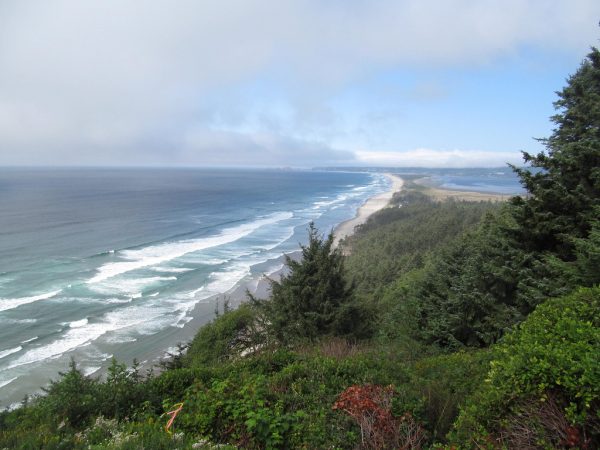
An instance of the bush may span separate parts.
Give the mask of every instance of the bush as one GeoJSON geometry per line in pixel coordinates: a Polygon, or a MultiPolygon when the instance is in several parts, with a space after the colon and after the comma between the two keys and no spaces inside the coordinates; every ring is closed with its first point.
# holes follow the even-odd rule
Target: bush
{"type": "Polygon", "coordinates": [[[189,366],[195,366],[206,365],[224,361],[238,356],[246,350],[257,348],[261,343],[259,331],[254,329],[257,318],[255,309],[249,304],[242,304],[237,309],[228,311],[202,327],[195,336],[184,358],[184,365],[189,366]]]}
{"type": "Polygon", "coordinates": [[[252,300],[260,306],[267,319],[265,323],[271,335],[280,343],[287,345],[307,341],[315,341],[324,336],[340,336],[363,338],[370,334],[368,312],[354,300],[353,286],[346,282],[343,256],[339,248],[333,248],[334,238],[332,232],[325,238],[319,234],[312,222],[308,230],[308,245],[301,246],[302,256],[298,262],[286,255],[287,272],[279,281],[271,280],[271,298],[264,301],[252,300]]]}
{"type": "Polygon", "coordinates": [[[71,360],[69,372],[60,373],[61,379],[57,381],[52,381],[49,388],[45,389],[47,396],[40,399],[39,405],[43,411],[47,412],[51,421],[61,428],[65,426],[69,426],[77,428],[87,424],[91,419],[94,414],[98,412],[99,406],[97,400],[99,397],[99,385],[98,380],[86,376],[78,369],[74,360],[71,360]]]}
{"type": "Polygon", "coordinates": [[[567,427],[574,427],[577,431],[563,429],[560,435],[581,436],[576,445],[597,448],[600,444],[600,360],[600,288],[583,288],[573,294],[562,298],[552,299],[539,306],[515,332],[507,336],[494,350],[488,380],[470,400],[458,419],[453,440],[464,443],[485,439],[491,436],[499,442],[515,434],[514,424],[520,421],[521,433],[527,432],[546,445],[555,446],[567,445],[557,440],[557,430],[552,430],[548,416],[553,415],[567,427]],[[543,406],[554,402],[555,408],[543,406]]]}

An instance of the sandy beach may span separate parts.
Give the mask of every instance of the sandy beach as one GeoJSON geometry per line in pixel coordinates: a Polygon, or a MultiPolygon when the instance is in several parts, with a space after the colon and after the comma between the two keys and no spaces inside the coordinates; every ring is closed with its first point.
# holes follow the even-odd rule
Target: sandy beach
{"type": "Polygon", "coordinates": [[[401,190],[403,186],[403,181],[400,177],[386,172],[385,176],[389,178],[392,183],[390,190],[367,200],[364,205],[359,208],[355,217],[340,224],[334,229],[335,238],[334,245],[337,246],[341,240],[353,234],[355,227],[364,223],[365,223],[369,216],[387,206],[391,199],[393,194],[401,190]]]}

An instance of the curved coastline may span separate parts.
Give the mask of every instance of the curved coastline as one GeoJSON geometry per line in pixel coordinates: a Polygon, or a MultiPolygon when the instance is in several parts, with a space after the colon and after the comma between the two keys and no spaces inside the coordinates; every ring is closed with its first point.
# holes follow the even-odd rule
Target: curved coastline
{"type": "Polygon", "coordinates": [[[340,241],[354,233],[355,227],[365,223],[372,214],[386,207],[389,203],[395,193],[400,191],[404,184],[404,180],[398,176],[390,173],[383,174],[390,180],[391,186],[389,190],[385,192],[370,198],[358,209],[355,217],[339,224],[334,230],[335,239],[334,244],[335,246],[339,245],[340,241]]]}
{"type": "MultiPolygon", "coordinates": [[[[395,193],[400,191],[404,184],[404,180],[398,176],[390,173],[383,174],[390,180],[391,184],[390,189],[387,191],[367,199],[363,205],[358,208],[355,217],[340,223],[334,229],[334,245],[337,246],[341,240],[353,234],[355,227],[366,222],[369,217],[376,212],[386,207],[395,193]]],[[[278,280],[285,268],[281,268],[273,272],[267,274],[252,282],[243,284],[226,293],[219,295],[230,299],[234,307],[245,301],[247,291],[258,298],[266,298],[269,294],[270,280],[278,280]]],[[[299,257],[301,251],[299,250],[287,254],[292,258],[299,257]]],[[[282,254],[281,261],[283,267],[284,258],[282,254]]]]}

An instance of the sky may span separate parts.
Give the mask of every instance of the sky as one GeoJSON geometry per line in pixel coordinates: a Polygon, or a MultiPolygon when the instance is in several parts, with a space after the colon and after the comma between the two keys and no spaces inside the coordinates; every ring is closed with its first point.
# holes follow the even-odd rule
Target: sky
{"type": "Polygon", "coordinates": [[[596,0],[168,0],[0,0],[0,166],[288,166],[292,167],[345,166],[492,167],[521,162],[520,151],[537,153],[544,148],[536,139],[551,134],[555,96],[600,37],[600,3],[596,0]]]}

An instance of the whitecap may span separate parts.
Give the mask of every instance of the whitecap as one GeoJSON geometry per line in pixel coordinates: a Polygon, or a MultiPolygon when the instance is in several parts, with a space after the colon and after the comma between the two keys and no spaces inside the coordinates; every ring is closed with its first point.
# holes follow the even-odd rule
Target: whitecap
{"type": "Polygon", "coordinates": [[[51,292],[28,297],[14,298],[10,299],[0,299],[0,311],[3,311],[13,309],[25,304],[27,304],[51,298],[55,296],[61,292],[61,289],[51,292]]]}
{"type": "Polygon", "coordinates": [[[169,267],[160,266],[152,268],[153,271],[167,273],[183,273],[188,272],[194,270],[193,268],[183,268],[169,267]]]}
{"type": "Polygon", "coordinates": [[[1,351],[0,352],[0,359],[1,359],[14,353],[16,353],[22,350],[22,346],[19,346],[17,347],[1,351]]]}
{"type": "Polygon", "coordinates": [[[86,376],[90,376],[102,368],[99,366],[96,367],[87,367],[82,370],[85,377],[86,376]]]}
{"type": "MultiPolygon", "coordinates": [[[[17,379],[19,377],[16,377],[9,379],[5,381],[1,381],[0,384],[0,388],[1,388],[9,384],[17,379]]],[[[17,404],[17,407],[21,405],[19,404],[17,404]]],[[[12,405],[11,406],[12,408],[12,405]]]]}
{"type": "Polygon", "coordinates": [[[107,299],[106,298],[105,303],[110,304],[119,304],[130,303],[134,300],[132,299],[134,298],[130,297],[126,299],[114,298],[107,299]]]}
{"type": "Polygon", "coordinates": [[[143,290],[155,285],[171,281],[176,281],[178,277],[172,276],[164,277],[156,276],[154,277],[126,278],[122,277],[114,278],[109,280],[105,280],[92,286],[93,290],[99,293],[107,295],[125,295],[132,298],[137,298],[141,297],[143,290]]]}
{"type": "MultiPolygon", "coordinates": [[[[100,321],[96,323],[90,323],[74,328],[68,328],[60,338],[48,344],[30,349],[10,364],[7,368],[9,369],[20,366],[42,361],[48,359],[57,358],[69,351],[89,344],[96,339],[109,331],[119,328],[122,325],[108,322],[100,321]]],[[[130,319],[132,324],[142,323],[146,318],[132,316],[130,319]]]]}
{"type": "Polygon", "coordinates": [[[21,341],[21,344],[25,344],[33,341],[39,338],[37,337],[39,336],[33,336],[35,337],[25,340],[21,341]]]}
{"type": "Polygon", "coordinates": [[[190,253],[234,242],[250,234],[263,226],[279,222],[293,217],[292,212],[279,212],[256,220],[252,222],[225,229],[217,235],[209,237],[161,244],[134,250],[124,250],[119,253],[127,261],[122,261],[105,264],[98,268],[97,274],[86,282],[89,283],[98,283],[112,277],[141,268],[157,265],[180,257],[190,253]]]}
{"type": "Polygon", "coordinates": [[[84,326],[88,324],[88,320],[89,319],[85,318],[80,320],[70,322],[69,325],[70,328],[78,328],[84,326]]]}

